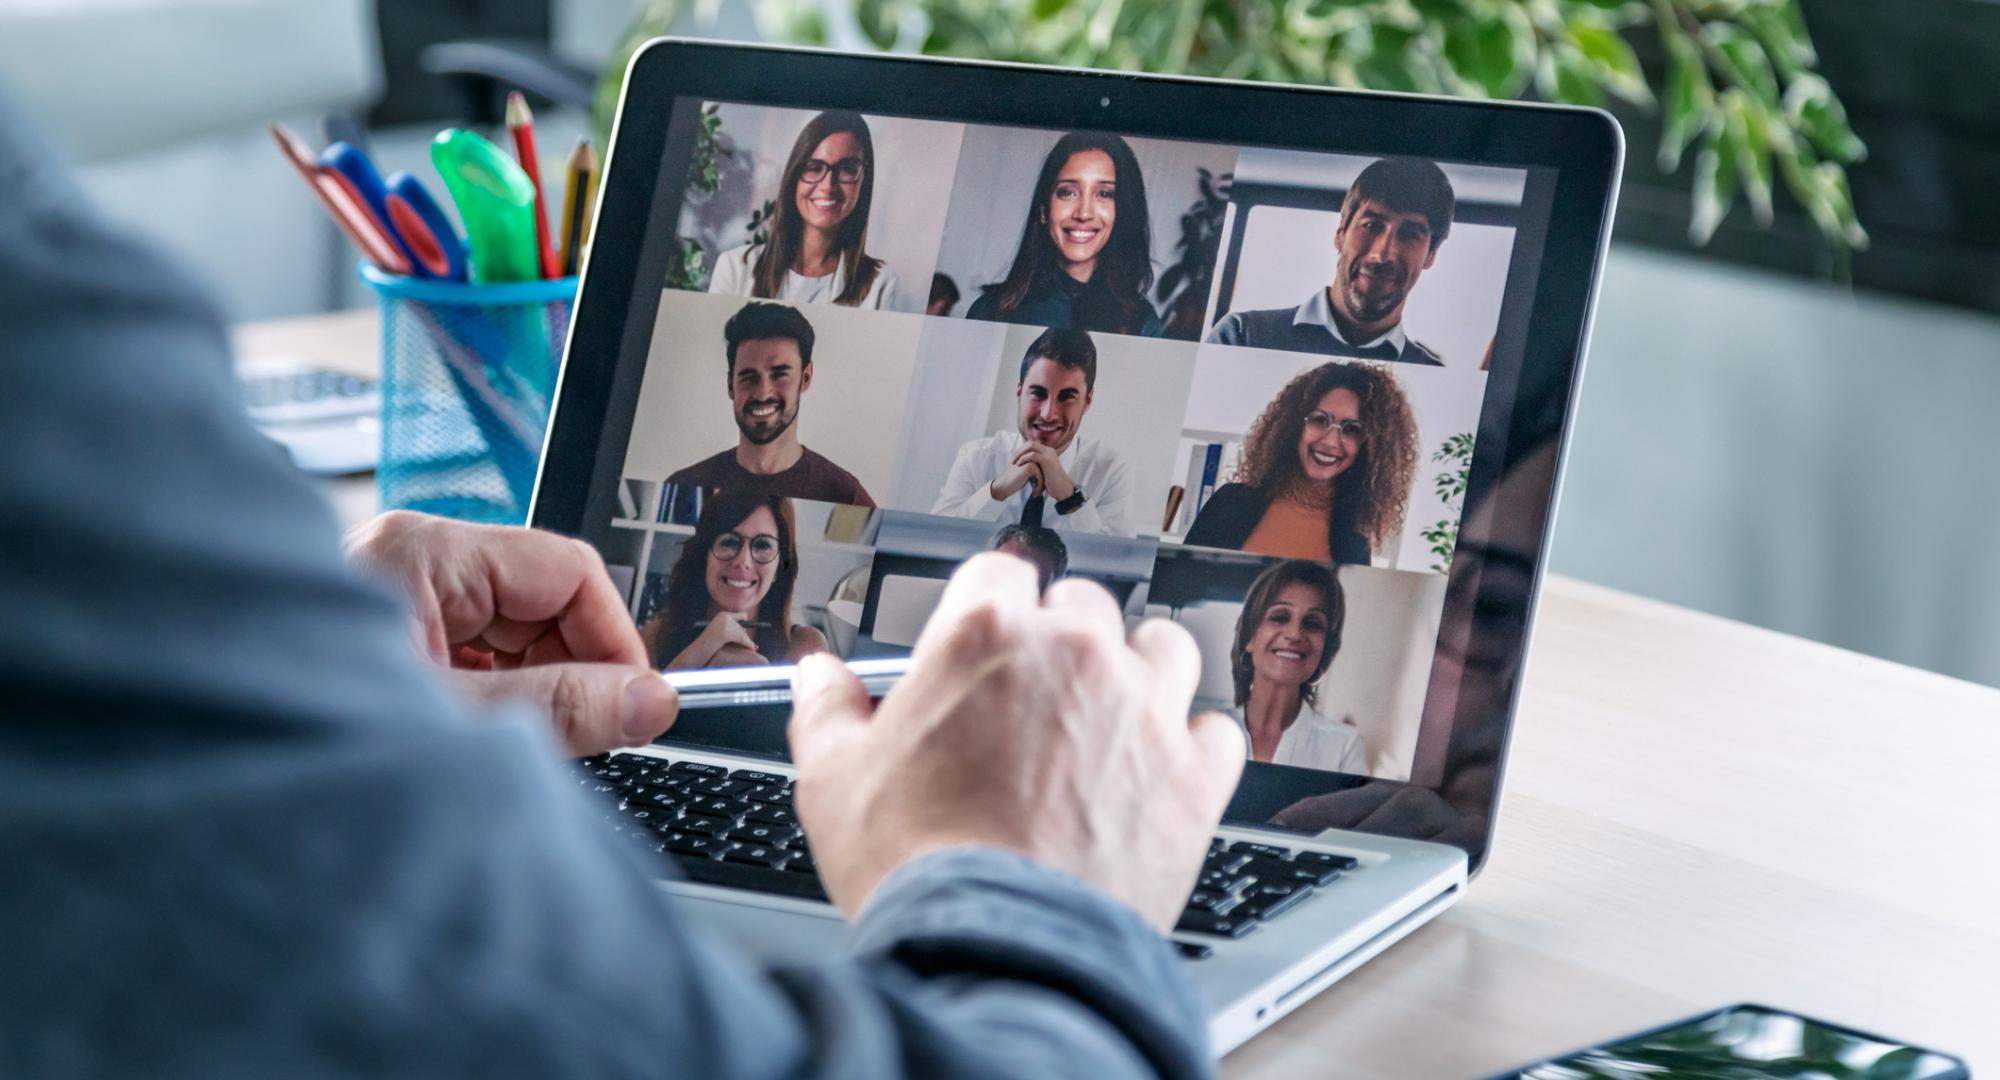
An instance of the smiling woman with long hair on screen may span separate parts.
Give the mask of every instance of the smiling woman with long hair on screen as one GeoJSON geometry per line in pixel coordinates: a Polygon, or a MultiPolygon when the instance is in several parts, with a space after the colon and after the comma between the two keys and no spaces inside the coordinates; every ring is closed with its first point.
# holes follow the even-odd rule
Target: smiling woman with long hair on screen
{"type": "Polygon", "coordinates": [[[669,574],[665,599],[658,613],[642,627],[641,636],[656,668],[685,669],[789,662],[807,654],[826,650],[826,640],[816,629],[791,621],[791,599],[798,572],[795,523],[790,499],[713,491],[706,499],[692,537],[685,542],[669,574]]]}
{"type": "Polygon", "coordinates": [[[1271,565],[1256,578],[1246,595],[1231,648],[1231,671],[1234,688],[1234,718],[1243,726],[1250,760],[1360,774],[1367,772],[1365,748],[1357,728],[1321,713],[1317,697],[1318,683],[1340,648],[1346,614],[1344,593],[1331,568],[1314,562],[1291,560],[1271,565]]]}
{"type": "Polygon", "coordinates": [[[1145,296],[1153,281],[1150,220],[1141,171],[1129,143],[1115,135],[1073,131],[1059,139],[1042,164],[1010,269],[1001,281],[987,286],[967,311],[967,318],[1157,337],[1162,331],[1162,320],[1145,296]]]}
{"type": "Polygon", "coordinates": [[[1375,364],[1330,362],[1305,371],[1288,382],[1250,428],[1235,481],[1217,489],[1203,505],[1183,541],[1188,544],[1339,563],[1369,563],[1401,529],[1419,457],[1418,427],[1406,396],[1393,376],[1375,364]]]}
{"type": "Polygon", "coordinates": [[[865,251],[876,169],[872,139],[863,116],[849,111],[831,110],[816,114],[795,140],[781,175],[768,240],[722,252],[707,291],[794,303],[827,303],[871,309],[890,307],[897,288],[896,275],[880,260],[865,251]]]}

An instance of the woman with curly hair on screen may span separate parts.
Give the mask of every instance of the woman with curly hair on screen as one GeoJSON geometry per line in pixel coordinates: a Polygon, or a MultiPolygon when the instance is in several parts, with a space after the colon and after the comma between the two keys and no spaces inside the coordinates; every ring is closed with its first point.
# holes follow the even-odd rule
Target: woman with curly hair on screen
{"type": "Polygon", "coordinates": [[[1300,373],[1283,388],[1249,430],[1235,481],[1217,489],[1202,507],[1183,541],[1187,544],[1326,562],[1367,564],[1400,531],[1419,457],[1417,424],[1405,394],[1392,376],[1378,365],[1327,363],[1300,373]]]}

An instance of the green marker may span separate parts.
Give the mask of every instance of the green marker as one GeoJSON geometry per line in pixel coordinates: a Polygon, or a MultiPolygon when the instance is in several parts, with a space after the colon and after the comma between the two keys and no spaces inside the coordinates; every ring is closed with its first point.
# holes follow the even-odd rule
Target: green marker
{"type": "Polygon", "coordinates": [[[535,187],[523,169],[498,146],[475,132],[452,128],[439,132],[432,144],[432,159],[458,209],[470,246],[471,280],[476,283],[497,283],[539,280],[541,273],[535,218],[535,187]]]}

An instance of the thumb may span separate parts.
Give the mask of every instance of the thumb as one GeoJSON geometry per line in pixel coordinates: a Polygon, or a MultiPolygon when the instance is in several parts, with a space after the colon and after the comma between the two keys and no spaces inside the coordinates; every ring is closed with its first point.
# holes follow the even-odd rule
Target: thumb
{"type": "Polygon", "coordinates": [[[819,653],[800,658],[793,677],[793,708],[788,731],[794,761],[803,770],[811,758],[828,748],[835,741],[857,730],[872,715],[873,705],[862,683],[846,665],[830,654],[819,653]]]}
{"type": "Polygon", "coordinates": [[[1190,722],[1190,731],[1198,758],[1197,767],[1202,773],[1213,801],[1213,812],[1218,818],[1234,791],[1244,769],[1247,752],[1244,736],[1238,724],[1226,714],[1211,711],[1196,715],[1190,722]]]}
{"type": "Polygon", "coordinates": [[[460,686],[471,698],[484,702],[523,701],[538,708],[550,717],[554,732],[569,752],[580,757],[624,746],[641,745],[657,737],[671,725],[678,711],[677,691],[656,672],[645,668],[616,664],[575,662],[540,665],[509,670],[454,672],[460,686]]]}

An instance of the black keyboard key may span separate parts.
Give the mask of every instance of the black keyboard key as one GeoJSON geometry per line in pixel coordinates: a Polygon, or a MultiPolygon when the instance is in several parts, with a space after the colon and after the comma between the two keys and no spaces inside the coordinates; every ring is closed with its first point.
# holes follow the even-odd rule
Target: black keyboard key
{"type": "Polygon", "coordinates": [[[1186,942],[1175,939],[1170,939],[1170,943],[1184,960],[1204,960],[1213,956],[1213,947],[1193,942],[1186,942]]]}
{"type": "Polygon", "coordinates": [[[1222,913],[1238,903],[1239,898],[1237,894],[1225,891],[1197,888],[1193,892],[1186,904],[1188,909],[1216,913],[1222,913]]]}
{"type": "Polygon", "coordinates": [[[802,846],[794,846],[792,850],[793,858],[784,866],[787,871],[805,874],[816,874],[816,867],[809,850],[805,850],[802,846]]]}
{"type": "Polygon", "coordinates": [[[702,859],[681,861],[678,865],[688,879],[695,882],[823,901],[827,898],[818,878],[810,872],[797,872],[796,864],[789,864],[782,870],[736,862],[702,859]]]}
{"type": "Polygon", "coordinates": [[[723,777],[727,776],[727,770],[718,766],[697,762],[684,761],[673,763],[670,767],[670,771],[677,774],[705,777],[723,777]]]}
{"type": "Polygon", "coordinates": [[[1229,913],[1238,917],[1253,918],[1267,921],[1289,910],[1305,900],[1314,891],[1313,886],[1299,882],[1295,883],[1276,883],[1257,886],[1247,896],[1241,905],[1229,913]]]}
{"type": "Polygon", "coordinates": [[[766,824],[747,821],[727,834],[731,839],[748,844],[783,846],[797,835],[797,830],[789,826],[766,824]]]}
{"type": "Polygon", "coordinates": [[[1293,861],[1298,864],[1324,865],[1343,872],[1355,869],[1359,866],[1359,860],[1351,856],[1317,851],[1301,851],[1295,856],[1293,861]]]}
{"type": "Polygon", "coordinates": [[[788,778],[780,775],[748,770],[735,770],[729,774],[729,778],[757,785],[773,785],[781,787],[789,783],[788,778]]]}
{"type": "Polygon", "coordinates": [[[716,837],[683,833],[677,833],[672,835],[663,837],[667,850],[675,855],[690,858],[709,859],[727,851],[731,845],[728,841],[716,837]]]}
{"type": "Polygon", "coordinates": [[[790,808],[793,804],[793,790],[789,787],[781,789],[768,788],[755,796],[756,801],[769,805],[790,808]]]}
{"type": "Polygon", "coordinates": [[[700,779],[691,785],[691,790],[699,794],[717,797],[735,797],[755,786],[743,781],[733,780],[724,777],[700,779]]]}
{"type": "Polygon", "coordinates": [[[637,804],[669,810],[677,809],[689,800],[686,796],[673,789],[642,787],[626,792],[626,800],[628,804],[637,804]]]}
{"type": "Polygon", "coordinates": [[[679,830],[693,835],[718,838],[723,838],[732,827],[732,822],[727,819],[704,816],[684,816],[676,825],[679,830]]]}
{"type": "Polygon", "coordinates": [[[1289,848],[1245,841],[1239,841],[1230,845],[1229,851],[1280,860],[1290,860],[1293,856],[1289,848]]]}
{"type": "Polygon", "coordinates": [[[1243,868],[1242,873],[1256,877],[1261,882],[1303,882],[1317,886],[1329,884],[1340,877],[1340,871],[1328,867],[1294,863],[1273,859],[1259,858],[1253,860],[1243,868]]]}
{"type": "Polygon", "coordinates": [[[1192,909],[1184,909],[1175,928],[1183,932],[1203,933],[1232,938],[1240,938],[1255,930],[1257,924],[1255,920],[1223,915],[1192,909]]]}
{"type": "Polygon", "coordinates": [[[648,829],[652,829],[675,819],[674,815],[668,811],[628,805],[623,812],[624,820],[648,829]]]}
{"type": "Polygon", "coordinates": [[[733,821],[749,808],[730,799],[709,797],[695,797],[684,803],[685,813],[725,818],[733,821]]]}
{"type": "Polygon", "coordinates": [[[1209,855],[1204,861],[1204,871],[1214,871],[1234,876],[1246,865],[1251,862],[1253,857],[1247,854],[1228,852],[1220,852],[1209,855]]]}
{"type": "MultiPolygon", "coordinates": [[[[1225,841],[1219,837],[1212,837],[1208,852],[1213,853],[1223,850],[1225,847],[1225,841]]],[[[1182,944],[1177,941],[1176,944],[1182,944]]]]}
{"type": "Polygon", "coordinates": [[[758,844],[739,844],[724,856],[725,860],[774,869],[780,869],[790,854],[782,849],[768,845],[758,844]]]}
{"type": "Polygon", "coordinates": [[[745,821],[784,827],[796,826],[797,820],[793,811],[788,807],[765,805],[757,809],[753,809],[744,814],[745,821]]]}

